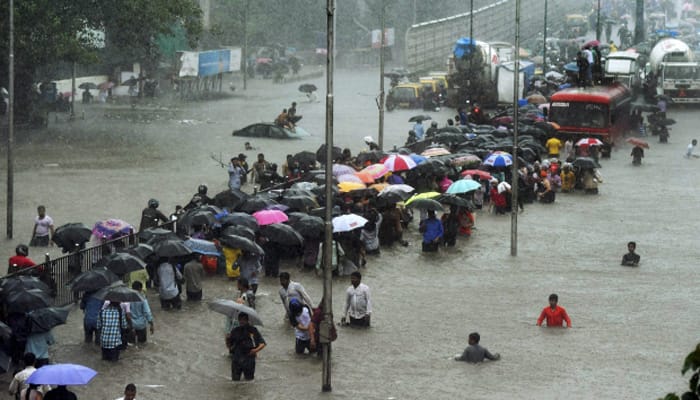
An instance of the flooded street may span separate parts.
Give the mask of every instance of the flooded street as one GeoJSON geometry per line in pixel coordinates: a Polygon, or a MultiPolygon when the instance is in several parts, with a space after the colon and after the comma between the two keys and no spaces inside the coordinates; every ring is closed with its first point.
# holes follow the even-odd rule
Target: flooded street
{"type": "MultiPolygon", "coordinates": [[[[255,382],[233,384],[230,379],[230,363],[223,340],[224,317],[207,309],[206,304],[185,304],[181,312],[161,312],[156,293],[148,293],[157,328],[145,348],[127,350],[117,365],[101,361],[99,348],[82,343],[82,313],[75,307],[67,324],[54,330],[58,343],[52,347],[51,361],[80,363],[100,371],[89,386],[72,388],[81,399],[113,399],[121,396],[126,383],[135,382],[142,398],[159,400],[204,397],[215,399],[363,398],[370,399],[464,399],[652,399],[687,387],[687,378],[680,375],[683,359],[697,344],[699,298],[696,287],[698,198],[700,194],[700,160],[683,158],[687,144],[699,135],[697,109],[671,108],[668,116],[677,120],[667,145],[652,137],[641,167],[632,167],[629,145],[619,146],[600,171],[604,178],[599,195],[558,194],[554,204],[531,204],[518,217],[518,257],[510,256],[510,217],[477,213],[476,231],[470,239],[460,239],[456,247],[427,257],[421,254],[417,225],[408,233],[409,248],[382,249],[381,257],[369,258],[362,277],[373,293],[372,329],[365,331],[339,327],[339,339],[333,343],[333,393],[321,394],[321,362],[314,357],[294,355],[294,334],[284,317],[276,279],[262,279],[258,294],[258,310],[266,324],[260,330],[269,345],[259,354],[255,382]],[[550,293],[556,293],[573,320],[572,330],[539,328],[534,324],[550,293]],[[480,332],[482,345],[501,354],[501,361],[476,366],[451,360],[466,347],[469,332],[480,332]],[[642,260],[638,269],[618,266],[628,241],[635,240],[642,260]]],[[[7,259],[17,243],[29,241],[36,206],[43,203],[57,224],[82,221],[91,227],[95,221],[113,216],[137,225],[148,198],[157,197],[165,214],[188,201],[200,183],[207,183],[211,195],[225,189],[228,175],[210,156],[227,159],[243,151],[251,164],[259,151],[281,166],[285,155],[318,148],[324,140],[324,77],[308,81],[319,86],[318,102],[309,104],[297,88],[301,82],[278,85],[255,79],[245,93],[239,88],[224,100],[181,104],[180,121],[158,121],[148,124],[103,119],[101,111],[87,110],[86,120],[53,123],[48,130],[26,133],[17,136],[15,188],[15,240],[4,240],[0,256],[7,259]],[[256,122],[271,121],[295,100],[303,128],[313,136],[297,141],[231,137],[231,131],[256,122]],[[249,140],[256,150],[244,152],[244,142],[249,140]]],[[[357,153],[364,147],[363,136],[377,137],[377,70],[337,70],[335,77],[335,144],[357,153]]],[[[400,110],[386,113],[384,148],[402,145],[411,126],[407,119],[421,110],[400,110]]],[[[283,268],[306,287],[315,303],[321,299],[322,283],[313,273],[300,273],[290,259],[283,268]]],[[[205,281],[204,298],[234,297],[235,285],[219,276],[205,281]]],[[[349,278],[335,278],[333,301],[338,322],[349,278]]],[[[429,114],[442,125],[456,113],[452,108],[429,114]]],[[[6,163],[0,170],[0,185],[6,186],[6,163]]],[[[31,248],[30,257],[41,260],[38,248],[31,248]]],[[[9,374],[0,375],[0,385],[10,381],[9,374]]],[[[0,210],[6,207],[3,195],[0,210]]]]}

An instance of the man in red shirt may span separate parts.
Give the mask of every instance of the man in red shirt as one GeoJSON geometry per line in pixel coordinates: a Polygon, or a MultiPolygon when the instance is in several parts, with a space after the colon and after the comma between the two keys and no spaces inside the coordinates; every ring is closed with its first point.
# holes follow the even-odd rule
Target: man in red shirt
{"type": "Polygon", "coordinates": [[[8,264],[8,273],[12,273],[20,270],[26,268],[36,265],[36,263],[28,257],[29,250],[27,246],[23,244],[19,244],[15,249],[16,255],[9,258],[8,264]]]}
{"type": "Polygon", "coordinates": [[[558,296],[552,293],[549,297],[549,306],[543,309],[540,316],[537,321],[537,325],[541,326],[543,321],[546,319],[547,325],[549,327],[562,327],[565,320],[567,328],[571,328],[571,321],[566,311],[563,307],[557,305],[558,301],[558,296]]]}

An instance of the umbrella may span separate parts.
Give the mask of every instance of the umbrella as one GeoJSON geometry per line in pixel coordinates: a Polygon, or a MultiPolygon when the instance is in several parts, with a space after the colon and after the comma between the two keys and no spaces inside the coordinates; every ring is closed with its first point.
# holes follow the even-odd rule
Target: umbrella
{"type": "Polygon", "coordinates": [[[469,169],[461,172],[461,176],[464,177],[468,175],[473,177],[476,176],[483,180],[488,180],[492,179],[492,176],[486,171],[475,169],[469,169]]]}
{"type": "Polygon", "coordinates": [[[249,198],[237,209],[247,213],[254,213],[258,211],[263,210],[270,206],[274,205],[279,204],[278,202],[262,195],[260,195],[253,197],[249,198]]]}
{"type": "Polygon", "coordinates": [[[373,184],[375,180],[375,178],[370,174],[366,172],[358,172],[354,174],[364,183],[369,184],[373,184]]]}
{"type": "Polygon", "coordinates": [[[364,165],[369,162],[370,163],[379,163],[382,159],[386,157],[386,153],[380,150],[373,150],[371,151],[363,151],[357,154],[356,160],[359,165],[364,165]]]}
{"type": "Polygon", "coordinates": [[[287,245],[291,246],[295,245],[299,246],[303,245],[303,237],[290,226],[288,225],[276,223],[276,224],[267,225],[261,228],[261,234],[266,237],[271,241],[283,245],[287,245]]]}
{"type": "Polygon", "coordinates": [[[316,189],[318,188],[318,184],[317,184],[313,182],[296,182],[298,183],[294,183],[291,187],[291,189],[299,189],[312,192],[316,189]]]}
{"type": "Polygon", "coordinates": [[[192,252],[205,255],[218,256],[221,254],[214,243],[210,241],[200,239],[190,238],[183,243],[187,246],[192,252]]]}
{"type": "Polygon", "coordinates": [[[379,179],[391,171],[383,164],[377,163],[368,166],[361,170],[360,173],[366,174],[370,176],[375,180],[379,179]]]}
{"type": "Polygon", "coordinates": [[[572,163],[576,168],[591,169],[600,168],[601,166],[593,159],[589,157],[580,157],[576,159],[575,159],[573,163],[572,163]]]}
{"type": "Polygon", "coordinates": [[[417,164],[410,156],[396,154],[392,154],[385,160],[383,164],[391,171],[396,172],[400,171],[409,170],[415,168],[417,164]]]}
{"type": "Polygon", "coordinates": [[[291,197],[286,197],[281,200],[282,204],[290,207],[295,209],[302,210],[310,208],[315,208],[320,207],[318,203],[314,198],[307,196],[289,196],[291,197]]]}
{"type": "Polygon", "coordinates": [[[39,308],[48,307],[51,303],[51,299],[47,293],[39,289],[29,289],[9,294],[6,301],[7,309],[7,313],[24,313],[39,308]]]}
{"type": "Polygon", "coordinates": [[[325,228],[325,224],[323,219],[319,217],[306,215],[289,224],[303,237],[308,238],[317,238],[324,232],[325,228]]]}
{"type": "Polygon", "coordinates": [[[98,238],[116,238],[132,234],[135,230],[131,224],[120,219],[106,219],[108,220],[99,221],[95,224],[92,230],[92,235],[98,238]]]}
{"type": "Polygon", "coordinates": [[[157,243],[154,247],[155,253],[160,257],[174,257],[186,255],[193,253],[184,243],[181,239],[169,239],[157,243]]]}
{"type": "Polygon", "coordinates": [[[144,243],[140,243],[136,245],[123,250],[144,260],[155,253],[151,245],[144,243]]]}
{"type": "Polygon", "coordinates": [[[411,202],[408,207],[424,210],[440,211],[444,211],[444,206],[436,200],[424,198],[426,199],[418,199],[411,202]]]}
{"type": "Polygon", "coordinates": [[[96,84],[92,82],[83,82],[85,83],[81,83],[78,87],[81,89],[86,89],[91,90],[96,89],[98,88],[96,84]]]}
{"type": "Polygon", "coordinates": [[[654,122],[651,124],[654,124],[662,126],[668,126],[673,125],[677,122],[674,119],[670,118],[663,118],[665,119],[661,119],[654,122]]]}
{"type": "Polygon", "coordinates": [[[75,249],[75,247],[82,245],[90,240],[92,233],[91,229],[84,224],[80,223],[69,223],[61,226],[56,229],[52,239],[58,246],[67,251],[71,251],[75,249]]]}
{"type": "Polygon", "coordinates": [[[408,120],[408,122],[421,122],[425,120],[431,120],[432,118],[428,115],[415,115],[408,120]]]}
{"type": "Polygon", "coordinates": [[[133,77],[121,82],[121,85],[126,86],[133,86],[137,84],[138,83],[138,79],[134,77],[133,77]]]}
{"type": "Polygon", "coordinates": [[[209,308],[213,311],[223,314],[235,320],[238,318],[238,314],[242,312],[248,315],[250,324],[254,325],[263,326],[263,323],[259,316],[255,310],[242,304],[236,302],[232,300],[224,299],[216,299],[208,303],[209,308]]]}
{"type": "Polygon", "coordinates": [[[478,156],[470,154],[460,155],[450,159],[450,164],[456,167],[465,166],[477,166],[481,164],[481,160],[478,156]]]}
{"type": "Polygon", "coordinates": [[[10,338],[12,334],[12,330],[9,326],[2,322],[0,322],[0,337],[7,339],[9,339],[10,338]]]}
{"type": "Polygon", "coordinates": [[[140,302],[144,301],[143,296],[138,292],[130,288],[121,281],[117,281],[109,286],[102,289],[93,295],[98,299],[113,302],[140,302]]]}
{"type": "MultiPolygon", "coordinates": [[[[327,163],[326,162],[326,145],[322,144],[319,148],[316,153],[316,160],[323,164],[327,163]]],[[[335,160],[341,157],[342,153],[342,149],[340,147],[334,146],[332,150],[332,154],[333,158],[331,161],[335,160]]]]}
{"type": "Polygon", "coordinates": [[[364,183],[351,182],[343,182],[338,184],[339,191],[343,193],[364,189],[366,189],[366,187],[364,183]]]}
{"type": "Polygon", "coordinates": [[[105,82],[103,82],[98,85],[98,89],[105,91],[113,87],[114,87],[114,83],[109,81],[105,82]]]}
{"type": "Polygon", "coordinates": [[[442,147],[433,147],[427,149],[420,154],[423,156],[428,157],[432,157],[446,155],[451,155],[450,151],[442,147]]]}
{"type": "Polygon", "coordinates": [[[110,254],[102,258],[95,263],[95,268],[105,268],[117,275],[124,275],[131,272],[140,270],[145,268],[146,264],[143,260],[136,256],[126,252],[118,252],[116,253],[110,254]]]}
{"type": "Polygon", "coordinates": [[[98,267],[84,272],[79,275],[70,282],[68,284],[73,292],[78,292],[83,291],[88,292],[95,291],[111,284],[114,282],[119,281],[119,277],[113,272],[103,267],[98,267]]]}
{"type": "Polygon", "coordinates": [[[251,215],[244,213],[239,212],[235,212],[222,217],[219,221],[222,226],[233,225],[241,225],[246,227],[250,229],[255,232],[259,229],[259,225],[257,219],[251,215]]]}
{"type": "Polygon", "coordinates": [[[626,139],[627,142],[636,146],[637,146],[649,149],[649,144],[645,141],[641,139],[632,137],[633,138],[630,138],[626,139]]]}
{"type": "Polygon", "coordinates": [[[138,233],[139,240],[147,242],[150,244],[154,244],[160,241],[164,240],[173,239],[177,239],[177,235],[171,231],[166,229],[160,228],[148,228],[138,233]]]}
{"type": "Polygon", "coordinates": [[[21,275],[15,275],[17,276],[12,276],[5,279],[0,283],[0,288],[1,292],[5,298],[16,292],[18,292],[30,289],[37,289],[48,293],[50,290],[49,286],[38,278],[33,276],[21,275]]]}
{"type": "Polygon", "coordinates": [[[315,153],[308,151],[303,151],[298,153],[297,153],[293,156],[293,160],[297,161],[299,164],[314,165],[316,162],[316,157],[315,153]]]}
{"type": "MultiPolygon", "coordinates": [[[[242,236],[250,240],[255,240],[255,236],[256,236],[255,232],[251,229],[245,226],[241,225],[237,225],[233,226],[228,226],[222,231],[221,236],[230,235],[242,236]]],[[[302,214],[305,215],[307,214],[302,214]]]]}
{"type": "Polygon", "coordinates": [[[407,206],[411,204],[412,202],[423,199],[431,199],[436,197],[440,195],[440,193],[438,192],[425,192],[417,194],[416,194],[404,202],[407,206]]]}
{"type": "Polygon", "coordinates": [[[253,216],[257,221],[260,226],[268,225],[273,224],[285,222],[288,220],[288,216],[284,213],[280,211],[276,210],[264,210],[253,213],[253,216]]]}
{"type": "Polygon", "coordinates": [[[332,168],[332,172],[333,176],[339,177],[345,175],[354,175],[357,171],[352,167],[347,165],[341,164],[333,164],[332,168]]]}
{"type": "Polygon", "coordinates": [[[41,367],[32,373],[26,381],[27,384],[66,385],[86,385],[98,374],[94,370],[84,366],[75,364],[50,364],[41,367]]]}
{"type": "Polygon", "coordinates": [[[243,203],[250,196],[246,193],[239,190],[225,190],[215,195],[213,201],[215,205],[226,208],[233,209],[237,207],[243,203]]]}
{"type": "Polygon", "coordinates": [[[377,197],[377,202],[380,207],[383,205],[393,204],[405,201],[411,195],[406,193],[398,192],[385,192],[385,194],[380,197],[377,197]]]}
{"type": "Polygon", "coordinates": [[[486,158],[483,162],[483,164],[488,165],[494,167],[504,167],[512,165],[513,161],[512,162],[512,157],[510,154],[501,152],[500,153],[494,152],[486,158]]]}
{"type": "Polygon", "coordinates": [[[461,207],[472,209],[472,205],[471,201],[465,198],[452,194],[442,194],[434,199],[435,200],[442,204],[461,207]]]}
{"type": "Polygon", "coordinates": [[[240,249],[240,250],[259,255],[264,255],[264,250],[256,243],[252,240],[248,238],[242,236],[234,235],[224,235],[220,237],[220,242],[225,246],[234,249],[240,249]]]}
{"type": "Polygon", "coordinates": [[[338,182],[341,183],[360,183],[364,184],[363,180],[354,173],[350,174],[344,174],[337,177],[338,182]]]}
{"type": "Polygon", "coordinates": [[[48,332],[56,326],[65,324],[67,320],[69,312],[72,307],[72,305],[61,307],[49,307],[41,308],[28,312],[27,316],[31,324],[31,333],[39,333],[48,332]]]}
{"type": "Polygon", "coordinates": [[[404,195],[409,195],[415,190],[412,186],[405,184],[393,184],[395,185],[390,185],[383,189],[379,194],[380,197],[389,194],[387,193],[395,192],[400,193],[404,195]]]}
{"type": "Polygon", "coordinates": [[[598,146],[603,145],[603,142],[596,138],[583,138],[576,142],[575,146],[598,146]]]}
{"type": "Polygon", "coordinates": [[[597,40],[592,40],[587,42],[582,46],[582,50],[584,48],[591,47],[595,47],[600,45],[600,42],[597,40]]]}
{"type": "Polygon", "coordinates": [[[311,93],[317,90],[317,87],[313,84],[307,83],[299,86],[298,90],[303,93],[311,93]]]}
{"type": "Polygon", "coordinates": [[[479,189],[482,187],[480,183],[473,180],[465,179],[459,179],[461,180],[454,181],[447,189],[446,193],[451,194],[456,194],[465,193],[479,189]]]}
{"type": "Polygon", "coordinates": [[[190,227],[194,226],[211,225],[216,221],[215,214],[211,210],[199,208],[194,208],[184,213],[177,221],[184,226],[190,227]]]}
{"type": "Polygon", "coordinates": [[[548,103],[547,100],[543,95],[539,94],[534,94],[526,97],[527,101],[530,104],[535,104],[539,105],[540,104],[544,104],[548,103]]]}
{"type": "Polygon", "coordinates": [[[333,233],[342,232],[347,232],[356,229],[364,227],[368,220],[361,216],[354,214],[346,214],[339,216],[332,219],[333,229],[333,233]]]}

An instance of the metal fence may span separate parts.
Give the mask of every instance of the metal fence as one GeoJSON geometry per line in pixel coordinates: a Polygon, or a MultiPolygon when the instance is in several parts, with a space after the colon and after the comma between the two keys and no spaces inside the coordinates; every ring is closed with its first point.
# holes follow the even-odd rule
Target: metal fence
{"type": "MultiPolygon", "coordinates": [[[[69,304],[77,300],[79,296],[73,293],[67,285],[73,279],[81,273],[90,270],[97,261],[106,256],[119,250],[139,243],[139,233],[130,235],[104,242],[94,246],[85,248],[69,254],[53,259],[47,254],[44,262],[29,268],[25,268],[20,271],[9,274],[0,279],[21,275],[29,275],[36,276],[51,288],[55,306],[61,306],[69,304]]],[[[157,227],[173,231],[176,224],[172,220],[157,227]]]]}

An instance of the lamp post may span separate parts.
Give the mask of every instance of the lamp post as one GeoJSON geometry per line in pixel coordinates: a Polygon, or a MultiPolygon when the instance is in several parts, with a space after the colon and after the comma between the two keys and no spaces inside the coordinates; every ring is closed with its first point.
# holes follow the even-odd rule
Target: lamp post
{"type": "Polygon", "coordinates": [[[601,5],[601,1],[597,0],[597,6],[596,25],[596,40],[600,42],[601,32],[600,19],[601,5]]]}
{"type": "Polygon", "coordinates": [[[14,130],[14,0],[9,0],[9,60],[8,71],[9,75],[8,82],[8,125],[7,148],[7,192],[6,225],[6,232],[9,239],[13,238],[13,205],[14,171],[14,157],[13,152],[14,130]]]}
{"type": "Polygon", "coordinates": [[[385,58],[384,50],[385,34],[385,5],[383,0],[381,1],[380,21],[381,19],[380,27],[381,29],[379,51],[380,71],[380,89],[378,106],[379,110],[378,146],[380,151],[383,149],[384,129],[385,94],[384,80],[385,58]]]}
{"type": "Polygon", "coordinates": [[[516,9],[515,16],[515,46],[516,48],[514,60],[514,68],[515,72],[514,81],[514,93],[513,97],[514,107],[514,121],[513,144],[512,157],[513,161],[512,165],[511,204],[511,256],[517,256],[517,227],[518,205],[518,179],[519,175],[518,168],[518,158],[517,154],[518,150],[519,108],[518,101],[520,97],[519,89],[520,73],[520,62],[519,58],[520,34],[519,30],[520,26],[520,0],[516,0],[515,5],[516,9]]]}
{"type": "Polygon", "coordinates": [[[543,37],[544,35],[543,42],[543,74],[546,74],[548,65],[547,62],[547,38],[548,34],[547,27],[548,2],[548,0],[544,0],[544,18],[543,37]]]}

